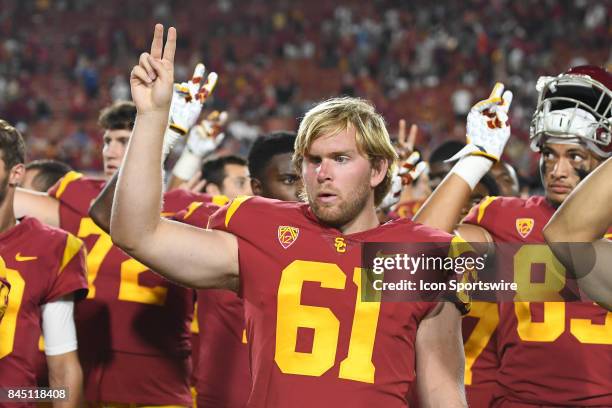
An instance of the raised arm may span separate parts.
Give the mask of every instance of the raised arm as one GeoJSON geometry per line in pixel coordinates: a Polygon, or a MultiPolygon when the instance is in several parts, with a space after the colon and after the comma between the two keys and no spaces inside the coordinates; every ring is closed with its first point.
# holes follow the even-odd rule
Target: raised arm
{"type": "Polygon", "coordinates": [[[602,238],[612,224],[612,188],[610,184],[612,177],[612,157],[593,172],[582,182],[578,186],[564,202],[544,229],[544,237],[557,257],[565,266],[573,272],[578,279],[579,286],[590,298],[609,310],[612,310],[612,246],[612,242],[602,238]]]}
{"type": "MultiPolygon", "coordinates": [[[[512,100],[512,93],[504,88],[503,84],[497,83],[488,99],[479,102],[473,106],[467,118],[467,145],[459,152],[449,160],[459,159],[448,175],[432,194],[414,217],[414,221],[449,232],[453,231],[460,220],[461,211],[467,202],[472,191],[481,179],[491,167],[495,161],[499,160],[510,134],[510,128],[507,122],[508,118],[508,110],[512,100]]],[[[479,227],[458,227],[458,233],[466,240],[483,242],[488,241],[488,235],[485,230],[479,227]]]]}
{"type": "Polygon", "coordinates": [[[417,330],[416,349],[417,360],[416,364],[418,392],[421,406],[425,408],[436,407],[454,408],[467,407],[465,396],[463,376],[464,372],[464,354],[461,335],[461,319],[458,309],[451,303],[445,302],[438,305],[434,312],[421,321],[417,330]]]}
{"type": "Polygon", "coordinates": [[[238,267],[237,239],[232,235],[224,232],[203,230],[160,218],[162,191],[161,167],[162,141],[167,122],[173,87],[173,66],[176,43],[176,30],[170,27],[165,47],[163,45],[163,25],[157,24],[150,53],[143,53],[137,66],[132,70],[130,80],[133,100],[137,108],[137,115],[133,131],[123,163],[120,169],[111,218],[110,231],[114,242],[135,258],[170,280],[192,287],[237,287],[238,267]]]}
{"type": "Polygon", "coordinates": [[[609,158],[595,170],[582,182],[578,186],[563,203],[547,225],[544,230],[545,237],[552,242],[594,242],[601,239],[612,224],[612,158],[609,158]]]}
{"type": "MultiPolygon", "coordinates": [[[[451,172],[447,176],[427,199],[414,217],[414,221],[448,232],[452,232],[460,221],[461,211],[468,201],[473,189],[459,176],[451,172]]],[[[482,158],[477,158],[477,160],[489,160],[482,158]]]]}
{"type": "Polygon", "coordinates": [[[59,201],[45,193],[28,190],[21,188],[17,188],[16,190],[14,202],[14,210],[16,218],[20,218],[24,216],[29,216],[37,218],[42,222],[55,227],[59,227],[59,201]]]}

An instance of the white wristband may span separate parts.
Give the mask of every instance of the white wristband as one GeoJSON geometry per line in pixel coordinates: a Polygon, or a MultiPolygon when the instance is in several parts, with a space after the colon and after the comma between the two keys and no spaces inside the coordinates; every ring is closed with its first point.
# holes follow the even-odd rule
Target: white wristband
{"type": "Polygon", "coordinates": [[[463,179],[470,187],[473,190],[485,174],[489,171],[493,164],[492,160],[489,159],[482,156],[469,155],[460,159],[453,167],[450,172],[451,174],[455,174],[463,179]]]}
{"type": "Polygon", "coordinates": [[[202,157],[199,156],[193,153],[187,148],[185,148],[182,153],[173,170],[173,175],[183,180],[190,180],[193,176],[199,169],[202,163],[202,157]]]}

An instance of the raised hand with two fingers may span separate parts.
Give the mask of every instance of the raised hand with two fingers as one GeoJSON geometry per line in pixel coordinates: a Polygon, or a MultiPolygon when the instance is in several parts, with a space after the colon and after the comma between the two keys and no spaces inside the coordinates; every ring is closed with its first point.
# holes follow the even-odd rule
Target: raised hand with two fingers
{"type": "Polygon", "coordinates": [[[392,179],[390,191],[385,197],[379,207],[384,210],[392,209],[400,200],[404,186],[409,185],[428,169],[428,164],[421,160],[421,156],[419,152],[414,150],[416,139],[418,132],[418,126],[412,123],[408,135],[406,132],[406,120],[400,119],[399,126],[398,139],[396,149],[399,157],[399,161],[397,165],[392,179]]]}
{"type": "Polygon", "coordinates": [[[202,108],[208,97],[212,92],[217,82],[218,76],[215,72],[211,72],[203,84],[202,81],[205,71],[205,67],[203,63],[198,63],[195,68],[193,76],[188,82],[179,84],[174,84],[174,88],[169,118],[169,128],[177,133],[184,136],[195,124],[200,115],[202,108]]]}
{"type": "Polygon", "coordinates": [[[205,71],[205,67],[203,63],[198,63],[195,68],[193,76],[189,81],[178,84],[174,84],[172,100],[170,109],[167,129],[164,136],[163,159],[168,154],[178,139],[187,134],[196,123],[201,113],[204,104],[216,85],[218,77],[215,72],[211,72],[204,83],[202,82],[205,71]]]}
{"type": "Polygon", "coordinates": [[[398,133],[398,137],[397,142],[396,149],[398,153],[400,161],[406,160],[414,151],[416,140],[418,133],[418,127],[416,124],[412,124],[408,133],[406,131],[406,120],[402,118],[399,122],[398,133]]]}
{"type": "Polygon", "coordinates": [[[174,59],[176,48],[176,31],[174,27],[169,28],[165,45],[163,44],[164,26],[158,23],[155,27],[150,53],[141,53],[139,63],[131,70],[130,78],[131,94],[139,115],[157,111],[168,111],[172,97],[174,76],[174,59]]]}
{"type": "Polygon", "coordinates": [[[468,155],[483,156],[488,158],[495,162],[501,158],[505,146],[510,136],[511,131],[508,119],[508,112],[513,96],[512,92],[504,89],[503,83],[496,83],[489,97],[475,104],[471,109],[468,115],[467,120],[466,133],[467,145],[447,161],[453,161],[468,155]]]}

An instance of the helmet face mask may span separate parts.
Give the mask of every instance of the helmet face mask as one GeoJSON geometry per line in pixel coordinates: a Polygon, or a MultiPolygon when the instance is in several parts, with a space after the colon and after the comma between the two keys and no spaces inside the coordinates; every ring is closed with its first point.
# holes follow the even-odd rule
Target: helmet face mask
{"type": "Polygon", "coordinates": [[[590,66],[574,67],[568,72],[555,77],[541,77],[536,87],[539,94],[537,107],[532,119],[530,130],[531,148],[538,152],[548,136],[557,139],[580,140],[594,153],[603,158],[612,156],[612,75],[601,68],[590,66]]]}

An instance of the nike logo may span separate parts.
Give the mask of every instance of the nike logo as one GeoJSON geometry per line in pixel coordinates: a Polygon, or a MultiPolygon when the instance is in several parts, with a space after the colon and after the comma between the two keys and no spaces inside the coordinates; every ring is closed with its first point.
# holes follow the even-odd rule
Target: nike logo
{"type": "Polygon", "coordinates": [[[18,252],[15,256],[15,260],[19,262],[21,262],[35,260],[39,257],[35,256],[23,256],[19,253],[18,252]]]}

